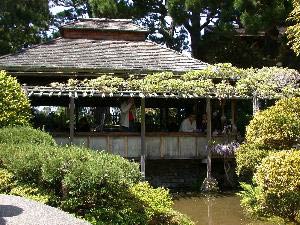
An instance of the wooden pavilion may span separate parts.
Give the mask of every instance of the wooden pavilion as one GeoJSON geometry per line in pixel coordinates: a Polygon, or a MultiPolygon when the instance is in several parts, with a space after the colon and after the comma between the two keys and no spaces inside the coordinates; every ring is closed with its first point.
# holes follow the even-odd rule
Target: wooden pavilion
{"type": "MultiPolygon", "coordinates": [[[[199,159],[207,157],[206,145],[212,136],[211,99],[200,97],[196,95],[176,96],[163,93],[145,95],[139,92],[120,91],[116,93],[112,93],[84,87],[68,88],[48,86],[53,82],[66,82],[70,79],[89,79],[98,77],[104,74],[108,74],[114,77],[127,78],[133,74],[138,78],[156,72],[164,72],[169,71],[178,76],[188,71],[205,69],[208,65],[198,60],[181,54],[175,51],[146,40],[148,31],[134,24],[129,20],[105,19],[82,19],[76,22],[68,24],[60,28],[61,37],[52,41],[25,49],[17,53],[0,57],[0,69],[5,70],[17,78],[27,92],[33,106],[64,106],[69,108],[70,121],[68,132],[53,132],[53,136],[59,144],[73,144],[84,145],[93,149],[102,150],[104,149],[114,154],[118,154],[127,158],[141,158],[142,172],[145,171],[144,163],[146,159],[199,159]],[[127,97],[134,97],[136,106],[140,107],[141,118],[140,131],[136,132],[103,131],[99,132],[76,132],[75,126],[77,108],[86,106],[97,107],[118,107],[127,97]],[[145,108],[159,108],[161,113],[161,120],[166,121],[168,108],[178,108],[182,106],[188,106],[200,113],[207,113],[207,132],[193,133],[162,131],[146,132],[145,115],[145,108]]],[[[232,100],[230,105],[231,113],[231,124],[235,126],[236,118],[236,101],[232,100]]]]}

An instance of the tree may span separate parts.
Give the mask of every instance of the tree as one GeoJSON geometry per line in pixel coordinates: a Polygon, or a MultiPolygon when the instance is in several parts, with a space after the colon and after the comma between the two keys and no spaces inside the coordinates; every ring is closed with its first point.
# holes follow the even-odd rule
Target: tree
{"type": "Polygon", "coordinates": [[[50,21],[50,17],[48,5],[48,0],[29,0],[25,1],[21,0],[1,0],[0,3],[0,55],[7,54],[40,42],[43,38],[47,36],[46,31],[48,29],[48,25],[50,21]]]}
{"type": "Polygon", "coordinates": [[[293,2],[293,10],[290,15],[289,18],[290,21],[293,22],[293,25],[289,26],[287,30],[288,40],[289,38],[289,43],[294,52],[299,56],[300,54],[300,34],[299,36],[300,30],[300,2],[295,0],[293,2]]]}
{"type": "Polygon", "coordinates": [[[201,53],[199,50],[199,44],[201,40],[205,29],[212,27],[218,26],[223,23],[228,23],[229,27],[235,19],[233,8],[233,2],[231,1],[209,0],[211,1],[191,0],[168,0],[168,7],[169,13],[177,26],[183,25],[188,32],[190,36],[191,40],[191,48],[193,57],[200,59],[201,57],[201,53]]]}

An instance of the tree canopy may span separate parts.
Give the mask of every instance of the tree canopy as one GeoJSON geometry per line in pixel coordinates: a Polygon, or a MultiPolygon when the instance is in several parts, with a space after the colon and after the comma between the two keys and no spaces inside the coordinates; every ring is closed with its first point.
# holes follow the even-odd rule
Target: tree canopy
{"type": "Polygon", "coordinates": [[[300,51],[300,10],[300,2],[295,0],[293,2],[293,6],[294,8],[290,15],[289,20],[294,24],[290,26],[289,26],[287,30],[288,37],[289,39],[289,43],[294,51],[299,57],[300,51]]]}
{"type": "Polygon", "coordinates": [[[48,4],[47,0],[1,0],[0,3],[0,55],[7,54],[31,45],[39,43],[42,39],[46,37],[46,32],[51,21],[48,4]]]}

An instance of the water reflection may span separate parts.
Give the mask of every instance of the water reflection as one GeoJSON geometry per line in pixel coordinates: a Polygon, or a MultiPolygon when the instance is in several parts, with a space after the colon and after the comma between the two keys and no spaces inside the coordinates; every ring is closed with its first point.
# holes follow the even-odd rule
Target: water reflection
{"type": "Polygon", "coordinates": [[[252,221],[244,216],[242,209],[240,205],[240,198],[232,194],[226,195],[220,195],[212,197],[199,196],[195,196],[189,197],[187,196],[178,198],[175,202],[174,208],[180,212],[185,214],[189,216],[198,225],[271,225],[270,223],[258,221],[252,221]]]}

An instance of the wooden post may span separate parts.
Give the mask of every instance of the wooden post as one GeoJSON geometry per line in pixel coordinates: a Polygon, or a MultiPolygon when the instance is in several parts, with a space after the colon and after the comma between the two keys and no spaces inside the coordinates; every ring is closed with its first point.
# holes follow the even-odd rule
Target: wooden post
{"type": "Polygon", "coordinates": [[[253,115],[257,114],[255,113],[259,111],[259,100],[255,94],[253,97],[253,115]]]}
{"type": "Polygon", "coordinates": [[[208,152],[207,159],[207,178],[211,178],[211,151],[210,147],[209,147],[212,136],[212,129],[211,112],[211,102],[210,98],[207,98],[206,101],[206,105],[207,123],[207,148],[208,152]]]}
{"type": "Polygon", "coordinates": [[[70,144],[72,144],[74,140],[74,135],[75,123],[74,125],[75,121],[75,117],[74,113],[75,109],[75,101],[73,96],[70,97],[69,110],[69,138],[70,144]]]}
{"type": "Polygon", "coordinates": [[[141,98],[141,159],[140,163],[141,165],[141,174],[143,178],[144,180],[145,178],[145,154],[146,150],[145,137],[145,98],[141,98]]]}
{"type": "Polygon", "coordinates": [[[236,120],[237,122],[236,113],[236,108],[237,100],[235,99],[231,99],[231,128],[233,135],[236,135],[237,133],[236,120]]]}
{"type": "Polygon", "coordinates": [[[167,120],[166,122],[167,118],[167,108],[165,107],[161,108],[160,109],[160,125],[161,131],[166,131],[167,127],[167,120]]]}

